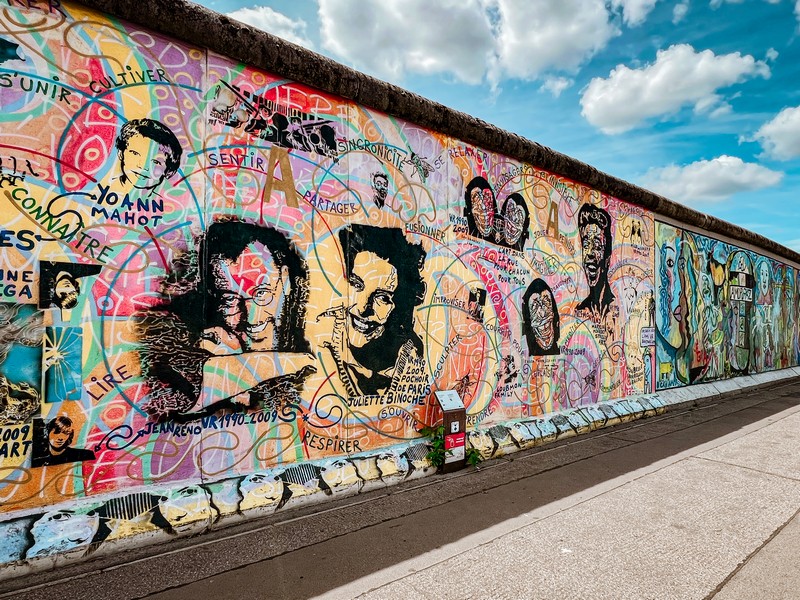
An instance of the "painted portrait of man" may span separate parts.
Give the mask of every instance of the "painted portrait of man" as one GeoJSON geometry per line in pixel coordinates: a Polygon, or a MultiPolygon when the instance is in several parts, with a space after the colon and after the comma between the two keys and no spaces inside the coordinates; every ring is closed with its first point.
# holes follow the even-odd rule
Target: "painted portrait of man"
{"type": "Polygon", "coordinates": [[[214,355],[271,350],[293,352],[304,352],[310,349],[302,331],[307,293],[307,272],[304,262],[285,236],[275,229],[253,224],[229,221],[214,223],[208,229],[200,251],[204,259],[203,281],[207,291],[206,324],[201,337],[201,348],[214,355]]]}
{"type": "Polygon", "coordinates": [[[96,459],[92,450],[76,448],[72,446],[76,432],[72,421],[68,416],[60,415],[49,421],[43,433],[40,427],[34,426],[34,438],[31,467],[51,466],[84,461],[96,459]]]}
{"type": "Polygon", "coordinates": [[[560,321],[555,298],[548,284],[543,279],[539,278],[531,282],[523,295],[522,308],[522,330],[527,343],[530,356],[556,355],[561,353],[558,344],[560,333],[560,321]]]}
{"type": "Polygon", "coordinates": [[[78,280],[69,273],[61,270],[55,277],[54,282],[54,288],[53,301],[59,308],[66,309],[73,309],[77,304],[80,291],[80,286],[78,280]]]}
{"type": "Polygon", "coordinates": [[[578,212],[578,226],[581,243],[583,268],[589,288],[589,295],[576,307],[580,311],[588,311],[598,320],[604,319],[615,297],[608,282],[608,274],[612,250],[611,216],[603,209],[591,204],[583,204],[578,212]]]}
{"type": "Polygon", "coordinates": [[[180,166],[182,149],[176,136],[166,125],[152,119],[143,118],[130,120],[123,125],[115,142],[121,170],[120,182],[124,185],[149,193],[154,192],[156,188],[175,174],[180,166]]]}
{"type": "Polygon", "coordinates": [[[265,405],[275,408],[290,395],[293,399],[306,377],[315,371],[309,345],[304,333],[308,286],[308,274],[305,262],[285,235],[274,228],[236,221],[223,221],[212,223],[200,241],[194,260],[201,263],[198,281],[182,280],[185,292],[171,295],[168,302],[139,317],[139,324],[143,347],[140,355],[151,393],[143,408],[156,419],[193,419],[223,408],[242,409],[265,405]]]}
{"type": "Polygon", "coordinates": [[[383,208],[388,194],[389,182],[388,176],[382,172],[374,172],[372,175],[373,201],[378,208],[383,208]]]}
{"type": "Polygon", "coordinates": [[[528,207],[522,195],[518,193],[512,193],[506,199],[501,210],[502,224],[502,241],[503,245],[518,251],[522,251],[529,234],[530,218],[528,207]]]}
{"type": "Polygon", "coordinates": [[[63,310],[73,310],[78,304],[82,291],[81,279],[99,274],[101,270],[101,265],[76,263],[41,261],[39,265],[39,308],[49,308],[54,306],[63,310]]]}
{"type": "Polygon", "coordinates": [[[465,207],[464,214],[467,220],[468,231],[470,235],[492,242],[497,241],[497,209],[495,195],[488,181],[484,177],[476,176],[468,183],[465,190],[465,207]]]}
{"type": "Polygon", "coordinates": [[[381,394],[391,389],[396,380],[398,364],[422,355],[423,343],[414,330],[414,309],[424,300],[425,286],[422,274],[426,253],[421,245],[408,242],[401,229],[354,224],[339,230],[338,236],[344,254],[347,283],[347,300],[343,305],[329,309],[319,316],[334,318],[332,340],[322,345],[329,349],[336,363],[340,378],[351,396],[381,394]]]}

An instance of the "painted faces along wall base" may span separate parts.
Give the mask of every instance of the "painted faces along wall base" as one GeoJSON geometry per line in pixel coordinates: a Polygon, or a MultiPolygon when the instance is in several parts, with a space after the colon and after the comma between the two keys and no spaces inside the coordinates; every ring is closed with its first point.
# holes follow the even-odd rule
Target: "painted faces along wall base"
{"type": "MultiPolygon", "coordinates": [[[[403,447],[388,448],[378,453],[313,462],[200,484],[161,489],[155,487],[147,491],[105,498],[87,499],[50,507],[45,511],[0,522],[4,563],[15,568],[4,569],[2,579],[11,578],[30,571],[52,568],[55,554],[62,561],[79,561],[142,545],[148,545],[227,526],[248,518],[257,518],[309,504],[324,502],[331,497],[347,496],[434,474],[436,470],[427,459],[428,445],[422,441],[403,447]]],[[[478,450],[485,460],[498,457],[636,418],[661,414],[667,409],[657,394],[604,403],[597,407],[591,407],[474,430],[468,433],[467,446],[478,450]]]]}
{"type": "Polygon", "coordinates": [[[570,179],[218,54],[66,1],[59,3],[7,3],[0,18],[0,193],[0,421],[0,564],[29,569],[51,567],[67,556],[82,559],[131,544],[158,541],[431,473],[420,431],[442,419],[434,392],[456,389],[467,408],[468,444],[489,458],[661,411],[665,405],[691,397],[693,386],[795,366],[799,358],[796,266],[657,221],[652,212],[570,179]]]}

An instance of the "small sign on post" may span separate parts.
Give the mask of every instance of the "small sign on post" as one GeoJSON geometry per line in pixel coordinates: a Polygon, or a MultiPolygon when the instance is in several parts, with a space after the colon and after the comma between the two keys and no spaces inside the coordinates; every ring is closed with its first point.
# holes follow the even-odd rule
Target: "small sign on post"
{"type": "Polygon", "coordinates": [[[443,412],[444,440],[447,453],[442,470],[443,474],[464,468],[465,464],[466,420],[466,410],[457,390],[441,390],[434,393],[443,412]]]}

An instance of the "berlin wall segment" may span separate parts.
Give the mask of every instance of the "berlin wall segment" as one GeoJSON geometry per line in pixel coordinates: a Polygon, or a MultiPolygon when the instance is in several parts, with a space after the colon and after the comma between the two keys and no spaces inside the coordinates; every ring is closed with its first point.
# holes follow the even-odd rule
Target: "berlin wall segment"
{"type": "MultiPolygon", "coordinates": [[[[798,256],[775,243],[685,209],[506,132],[441,108],[440,121],[495,140],[482,146],[432,126],[429,102],[333,64],[321,77],[348,89],[340,94],[213,50],[98,11],[103,2],[5,0],[0,11],[0,424],[0,558],[5,577],[52,566],[59,557],[83,558],[130,543],[192,533],[243,515],[259,515],[339,493],[350,493],[429,473],[421,428],[440,419],[433,392],[455,388],[467,407],[468,441],[488,457],[665,409],[670,389],[798,365],[798,256]]],[[[277,59],[291,72],[302,60],[326,60],[183,2],[159,3],[195,16],[170,26],[214,29],[210,19],[290,53],[277,59]]],[[[146,1],[139,18],[155,17],[163,7],[146,1]]]]}

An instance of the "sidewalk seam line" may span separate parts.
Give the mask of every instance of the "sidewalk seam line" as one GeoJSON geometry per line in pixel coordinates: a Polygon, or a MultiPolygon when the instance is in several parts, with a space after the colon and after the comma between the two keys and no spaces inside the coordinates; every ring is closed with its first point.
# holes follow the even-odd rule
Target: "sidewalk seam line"
{"type": "Polygon", "coordinates": [[[791,523],[800,513],[799,508],[788,520],[781,525],[763,542],[737,565],[735,569],[706,596],[703,600],[712,600],[750,561],[754,557],[791,523]]]}
{"type": "Polygon", "coordinates": [[[744,465],[723,461],[698,455],[693,458],[723,465],[734,467],[772,477],[783,479],[800,483],[800,477],[793,477],[770,472],[744,465]]]}

